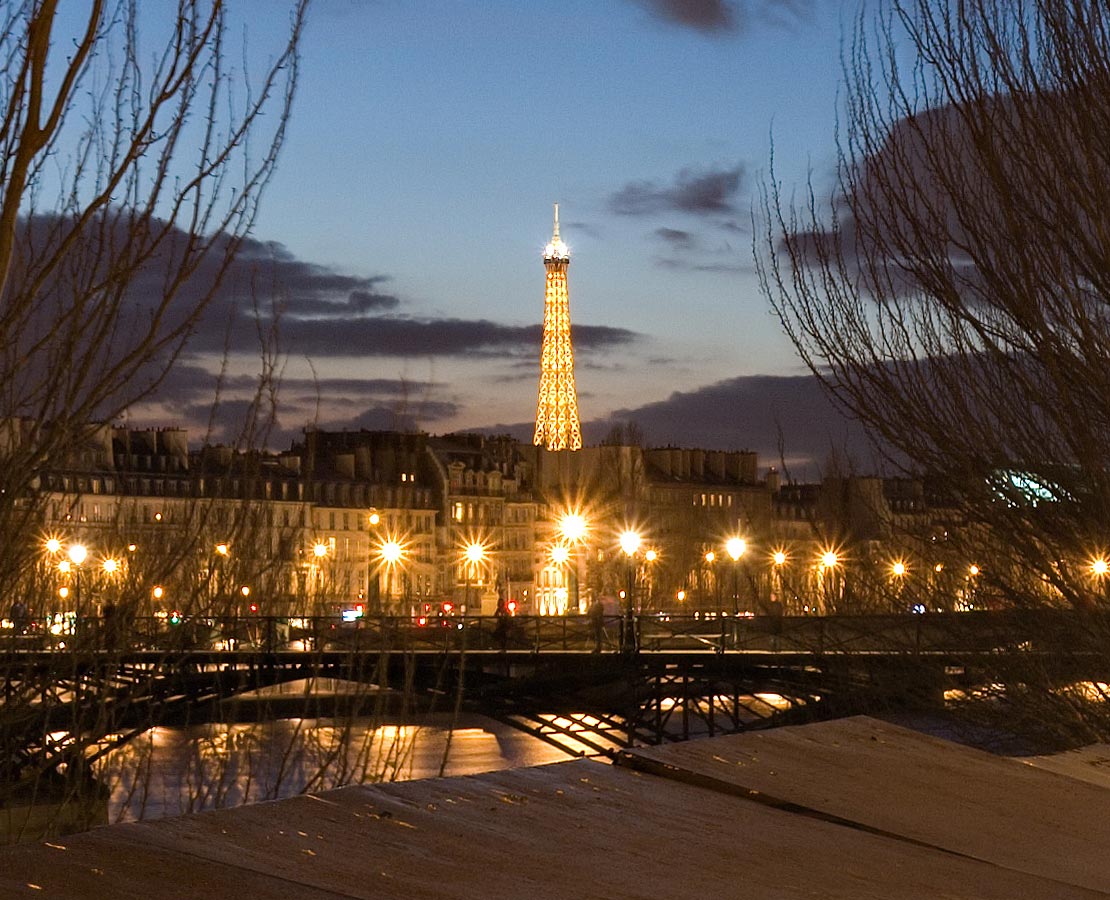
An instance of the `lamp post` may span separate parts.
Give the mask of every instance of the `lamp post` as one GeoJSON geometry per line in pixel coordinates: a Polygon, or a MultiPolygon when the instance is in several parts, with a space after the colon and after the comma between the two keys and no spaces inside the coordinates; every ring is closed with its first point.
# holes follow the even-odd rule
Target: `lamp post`
{"type": "Polygon", "coordinates": [[[485,547],[481,543],[472,542],[464,549],[465,565],[465,586],[462,611],[465,615],[469,610],[470,588],[473,570],[485,561],[486,555],[485,547]]]}
{"type": "Polygon", "coordinates": [[[738,596],[739,592],[739,561],[747,549],[746,541],[738,537],[732,537],[726,542],[725,549],[732,561],[733,587],[733,608],[734,618],[739,612],[738,596]]]}
{"type": "Polygon", "coordinates": [[[393,581],[395,568],[401,564],[404,556],[404,548],[397,540],[389,539],[380,546],[380,556],[385,565],[387,577],[386,594],[386,607],[387,614],[395,614],[393,607],[393,581]]]}
{"type": "Polygon", "coordinates": [[[832,550],[827,550],[822,553],[819,566],[822,587],[824,595],[822,613],[828,615],[830,604],[830,599],[834,597],[835,590],[835,570],[839,563],[838,554],[832,550]]]}
{"type": "Polygon", "coordinates": [[[581,612],[577,566],[577,559],[572,552],[573,548],[585,539],[588,529],[588,525],[584,516],[576,512],[568,512],[561,517],[559,524],[559,531],[568,549],[570,601],[567,606],[568,615],[572,608],[575,613],[581,612]]]}
{"type": "Polygon", "coordinates": [[[83,543],[73,543],[67,549],[68,560],[72,567],[74,582],[75,630],[80,619],[82,611],[81,606],[82,602],[81,579],[81,566],[88,557],[88,549],[83,543]]]}
{"type": "Polygon", "coordinates": [[[710,578],[713,583],[713,592],[715,596],[716,604],[716,612],[718,619],[722,615],[721,600],[721,594],[719,581],[713,569],[713,565],[716,559],[716,555],[713,550],[709,550],[704,555],[707,573],[707,583],[710,578]]]}
{"type": "MultiPolygon", "coordinates": [[[[565,544],[556,544],[550,548],[550,558],[552,563],[557,566],[559,571],[565,573],[567,569],[567,564],[570,558],[570,548],[565,544]]],[[[565,615],[569,613],[569,595],[564,587],[563,591],[564,595],[563,600],[564,605],[562,609],[559,608],[559,597],[557,591],[555,602],[555,612],[565,615]]]]}
{"type": "Polygon", "coordinates": [[[903,612],[903,596],[905,580],[908,571],[905,563],[902,559],[897,559],[890,564],[890,572],[894,587],[894,599],[891,605],[894,612],[903,612]]]}
{"type": "Polygon", "coordinates": [[[783,570],[787,562],[787,555],[784,550],[778,549],[771,554],[771,610],[777,615],[783,615],[786,611],[785,594],[783,570]]]}
{"type": "Polygon", "coordinates": [[[635,580],[634,557],[641,543],[641,537],[636,531],[626,530],[619,536],[619,544],[626,557],[627,579],[625,625],[621,632],[621,648],[623,652],[635,653],[637,649],[635,629],[634,590],[635,580]]]}
{"type": "Polygon", "coordinates": [[[320,614],[320,598],[326,579],[323,565],[328,555],[329,545],[318,540],[312,547],[312,562],[310,568],[310,577],[312,584],[312,589],[311,593],[315,595],[315,607],[314,614],[320,614]]]}
{"type": "Polygon", "coordinates": [[[659,554],[655,549],[651,548],[646,551],[644,556],[646,567],[645,571],[646,583],[646,603],[650,611],[653,605],[654,582],[653,571],[654,563],[658,560],[659,554]]]}

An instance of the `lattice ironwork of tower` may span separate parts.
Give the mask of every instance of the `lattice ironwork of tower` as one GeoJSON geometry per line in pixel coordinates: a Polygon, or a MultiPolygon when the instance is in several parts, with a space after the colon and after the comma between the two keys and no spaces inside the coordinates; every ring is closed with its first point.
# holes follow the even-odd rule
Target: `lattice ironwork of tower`
{"type": "Polygon", "coordinates": [[[545,303],[539,386],[534,444],[552,450],[577,450],[582,448],[582,441],[574,374],[574,360],[571,336],[567,274],[570,259],[567,245],[560,239],[558,207],[555,203],[553,237],[544,250],[544,264],[546,271],[545,303]]]}

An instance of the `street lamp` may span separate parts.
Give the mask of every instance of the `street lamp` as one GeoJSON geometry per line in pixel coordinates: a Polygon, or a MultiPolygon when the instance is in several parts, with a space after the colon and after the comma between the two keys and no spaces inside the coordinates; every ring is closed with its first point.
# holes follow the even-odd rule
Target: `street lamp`
{"type": "Polygon", "coordinates": [[[890,573],[895,585],[894,592],[894,599],[891,605],[895,612],[903,611],[903,598],[905,580],[908,570],[904,560],[898,559],[892,562],[890,566],[890,573]]]}
{"type": "Polygon", "coordinates": [[[786,609],[783,571],[788,559],[786,552],[781,548],[774,551],[771,556],[772,567],[771,602],[772,612],[780,615],[784,613],[786,609]]]}
{"type": "Polygon", "coordinates": [[[747,549],[747,543],[743,538],[733,537],[727,540],[725,548],[732,561],[733,585],[733,594],[734,616],[739,615],[739,561],[747,549]]]}
{"type": "Polygon", "coordinates": [[[78,621],[81,616],[81,604],[82,600],[80,568],[87,558],[89,552],[87,547],[80,543],[73,543],[67,549],[68,562],[71,564],[74,581],[74,600],[75,616],[78,621]]]}
{"type": "Polygon", "coordinates": [[[568,512],[561,517],[559,524],[559,531],[568,549],[569,572],[571,595],[571,603],[567,603],[567,610],[569,614],[572,605],[575,612],[580,612],[580,602],[577,563],[572,557],[571,549],[576,545],[584,541],[588,530],[588,524],[584,516],[576,512],[568,512]]]}
{"type": "Polygon", "coordinates": [[[652,607],[652,602],[654,582],[652,568],[659,557],[658,552],[653,548],[646,550],[644,557],[647,567],[645,572],[647,584],[646,585],[646,604],[649,609],[652,607]]]}
{"type": "Polygon", "coordinates": [[[469,609],[470,588],[473,570],[484,562],[486,555],[486,549],[481,543],[472,542],[464,548],[464,556],[466,561],[465,570],[465,584],[463,610],[464,615],[469,609]]]}
{"type": "Polygon", "coordinates": [[[381,544],[379,554],[386,567],[387,577],[386,605],[389,613],[393,613],[393,581],[395,568],[400,565],[405,554],[401,543],[393,539],[389,539],[381,544]]]}
{"type": "MultiPolygon", "coordinates": [[[[570,548],[565,544],[555,544],[550,549],[550,560],[560,571],[565,573],[567,564],[570,558],[570,548]]],[[[569,594],[566,589],[560,585],[556,592],[555,612],[559,614],[566,614],[569,610],[569,594]],[[563,604],[559,603],[559,593],[561,589],[563,604]]]]}
{"type": "Polygon", "coordinates": [[[704,555],[707,572],[707,589],[708,587],[708,581],[712,579],[715,589],[714,591],[716,599],[716,611],[718,618],[722,615],[720,583],[713,570],[713,565],[717,556],[713,550],[709,550],[704,555]]]}
{"type": "Polygon", "coordinates": [[[838,553],[830,549],[822,552],[820,559],[819,569],[821,577],[821,582],[824,593],[823,601],[824,607],[822,611],[827,613],[834,590],[833,580],[835,576],[835,570],[839,563],[838,553]]]}
{"type": "Polygon", "coordinates": [[[642,542],[639,534],[632,530],[626,530],[619,535],[619,545],[626,556],[627,566],[626,612],[625,625],[621,633],[621,649],[626,652],[635,652],[636,646],[634,623],[634,591],[635,573],[633,559],[642,542]]]}

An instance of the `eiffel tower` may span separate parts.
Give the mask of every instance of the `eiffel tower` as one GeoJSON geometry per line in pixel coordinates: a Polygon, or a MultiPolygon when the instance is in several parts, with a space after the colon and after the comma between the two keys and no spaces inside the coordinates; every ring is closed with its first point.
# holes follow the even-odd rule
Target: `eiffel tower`
{"type": "Polygon", "coordinates": [[[534,444],[552,450],[577,450],[582,448],[582,441],[574,375],[574,357],[571,339],[567,274],[570,259],[568,247],[560,238],[558,204],[554,204],[554,235],[544,250],[544,264],[546,271],[545,301],[539,387],[534,444]]]}

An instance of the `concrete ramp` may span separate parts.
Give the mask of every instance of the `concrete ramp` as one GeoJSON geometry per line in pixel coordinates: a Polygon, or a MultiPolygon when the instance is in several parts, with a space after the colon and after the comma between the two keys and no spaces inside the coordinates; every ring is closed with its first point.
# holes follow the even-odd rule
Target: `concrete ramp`
{"type": "Polygon", "coordinates": [[[320,795],[147,823],[109,827],[43,844],[0,850],[0,898],[235,898],[482,898],[486,900],[681,898],[1021,898],[1053,900],[1105,897],[1110,875],[1102,817],[1110,799],[1108,790],[865,719],[636,751],[621,767],[585,760],[473,776],[341,789],[320,795]],[[991,844],[1008,841],[1015,849],[990,853],[991,844]],[[1043,801],[1066,795],[1063,807],[1043,801]]]}
{"type": "MultiPolygon", "coordinates": [[[[751,797],[753,801],[880,834],[893,835],[1011,870],[1110,893],[1110,778],[1100,785],[1093,774],[1085,781],[1072,776],[1082,763],[1053,765],[1053,760],[1070,754],[1041,758],[1037,767],[864,717],[856,717],[824,723],[777,729],[631,752],[626,763],[659,776],[751,797]]],[[[1110,757],[1104,748],[1089,759],[1110,757]]]]}

